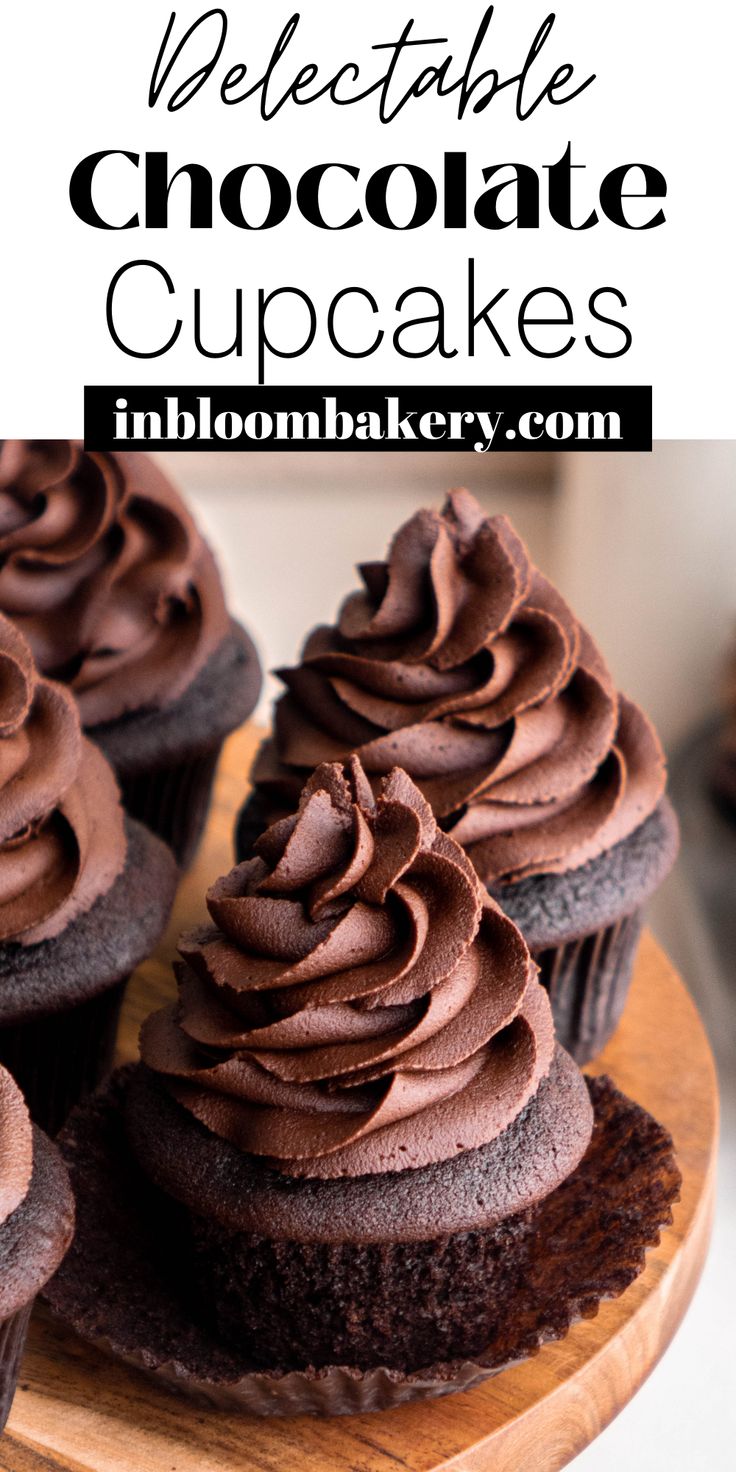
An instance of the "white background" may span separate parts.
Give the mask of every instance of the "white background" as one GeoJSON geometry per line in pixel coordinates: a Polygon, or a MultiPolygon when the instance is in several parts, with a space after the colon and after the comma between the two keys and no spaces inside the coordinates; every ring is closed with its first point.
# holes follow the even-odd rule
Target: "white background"
{"type": "MultiPolygon", "coordinates": [[[[377,124],[374,101],[338,110],[327,100],[262,123],[253,101],[225,108],[213,82],[176,115],[147,105],[149,78],[171,8],[167,0],[133,0],[119,8],[88,0],[24,0],[3,18],[3,197],[0,430],[15,435],[72,435],[82,430],[82,387],[85,382],[250,383],[255,381],[253,330],[257,289],[299,284],[313,296],[322,314],[335,290],[352,283],[368,286],[380,302],[388,338],[375,357],[354,362],[336,357],[322,329],[308,358],[269,365],[268,382],[653,383],[655,437],[729,437],[735,432],[732,356],[734,320],[732,273],[734,211],[731,182],[733,10],[726,0],[664,5],[628,0],[609,5],[559,0],[556,25],[537,67],[543,82],[552,66],[572,60],[581,79],[594,70],[597,80],[583,95],[562,108],[543,104],[529,122],[515,120],[510,92],[495,99],[485,113],[457,122],[452,100],[416,100],[388,127],[377,124]],[[177,209],[170,229],[99,232],[75,218],[68,200],[69,175],[80,158],[99,149],[167,150],[172,165],[204,162],[218,181],[229,167],[264,160],[282,167],[294,184],[304,167],[333,158],[358,163],[365,172],[387,162],[414,161],[439,176],[444,149],[467,150],[471,169],[514,159],[542,167],[559,159],[569,138],[575,160],[588,166],[575,182],[588,211],[606,169],[633,161],[653,163],[668,178],[667,225],[646,233],[622,231],[608,222],[576,235],[544,220],[540,230],[444,231],[437,220],[412,233],[388,232],[369,222],[343,234],[318,231],[294,214],[276,230],[246,233],[220,220],[213,230],[190,231],[177,209]],[[518,344],[507,360],[490,345],[473,358],[402,360],[389,347],[396,296],[409,285],[432,284],[449,303],[449,335],[462,344],[463,285],[468,255],[476,258],[479,293],[507,286],[511,305],[536,285],[555,285],[581,306],[598,285],[617,285],[627,298],[634,345],[625,357],[610,363],[593,357],[582,343],[556,362],[532,357],[518,344]],[[160,260],[175,280],[177,310],[186,323],[178,345],[161,359],[141,362],[122,353],[109,338],[103,313],[108,283],[120,265],[139,256],[160,260]],[[247,341],[244,359],[203,360],[191,345],[191,292],[202,288],[206,337],[215,346],[232,340],[235,287],[243,287],[247,341]]],[[[376,0],[368,7],[304,0],[300,29],[288,55],[296,65],[317,58],[326,71],[351,58],[371,66],[370,43],[397,37],[403,20],[416,13],[418,34],[449,35],[456,56],[465,56],[484,6],[376,0]]],[[[228,41],[216,77],[240,60],[259,76],[293,3],[248,6],[232,0],[228,41]]],[[[481,58],[506,73],[517,70],[553,0],[499,0],[481,58]]],[[[160,292],[130,292],[119,301],[126,331],[142,348],[160,342],[169,305],[160,292]]],[[[134,176],[123,167],[108,177],[127,213],[134,176]]],[[[183,0],[177,6],[176,35],[208,6],[183,0]]],[[[511,328],[513,305],[498,318],[511,328]]]]}

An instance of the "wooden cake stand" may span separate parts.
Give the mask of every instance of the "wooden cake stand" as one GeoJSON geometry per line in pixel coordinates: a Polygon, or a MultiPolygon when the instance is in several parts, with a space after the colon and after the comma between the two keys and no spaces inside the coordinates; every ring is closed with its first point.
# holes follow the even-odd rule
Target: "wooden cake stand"
{"type": "MultiPolygon", "coordinates": [[[[703,1267],[712,1217],[717,1126],[717,1093],[713,1062],[702,1024],[684,985],[651,936],[644,935],[629,1003],[618,1033],[594,1065],[671,1129],[684,1179],[674,1223],[648,1257],[646,1270],[621,1298],[604,1304],[596,1318],[576,1325],[564,1341],[544,1347],[538,1356],[465,1394],[376,1414],[327,1421],[242,1418],[207,1410],[172,1395],[138,1373],[104,1357],[53,1322],[45,1309],[36,1309],[7,1433],[0,1441],[0,1467],[7,1472],[243,1472],[432,1472],[451,1467],[457,1472],[556,1472],[592,1441],[632,1397],[668,1345],[685,1312],[703,1267]]],[[[207,834],[195,865],[181,884],[171,928],[155,955],[137,972],[129,990],[119,1037],[120,1060],[135,1057],[138,1027],[146,1014],[174,994],[170,964],[178,931],[203,919],[206,886],[232,864],[232,819],[244,795],[246,775],[259,733],[252,726],[233,735],[225,749],[207,834]]]]}

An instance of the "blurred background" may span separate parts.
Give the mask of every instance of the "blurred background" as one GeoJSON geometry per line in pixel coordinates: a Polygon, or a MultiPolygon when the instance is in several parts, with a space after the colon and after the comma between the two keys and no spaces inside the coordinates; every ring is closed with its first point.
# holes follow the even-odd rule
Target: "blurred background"
{"type": "MultiPolygon", "coordinates": [[[[465,484],[490,512],[507,512],[542,570],[556,583],[601,646],[620,688],[641,703],[657,725],[670,759],[671,791],[683,825],[682,858],[651,906],[650,922],[694,994],[711,1037],[719,1068],[723,1111],[719,1196],[712,1252],[691,1310],[664,1359],[629,1407],[575,1463],[576,1472],[619,1472],[624,1458],[639,1472],[691,1472],[706,1466],[717,1472],[733,1465],[733,1306],[736,1302],[736,950],[736,826],[717,813],[707,792],[726,659],[736,645],[736,442],[658,442],[651,454],[539,454],[174,453],[157,457],[186,494],[219,559],[232,611],[250,627],[266,670],[295,661],[305,636],[316,622],[331,622],[344,595],[356,585],[355,563],[383,556],[392,533],[418,507],[440,504],[448,487],[465,484]]],[[[266,723],[279,682],[269,679],[256,717],[266,723]]]]}

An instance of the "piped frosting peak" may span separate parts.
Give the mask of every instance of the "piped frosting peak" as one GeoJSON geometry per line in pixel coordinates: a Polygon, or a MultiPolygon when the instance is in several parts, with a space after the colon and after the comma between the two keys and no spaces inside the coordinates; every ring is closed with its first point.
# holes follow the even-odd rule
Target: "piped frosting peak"
{"type": "Polygon", "coordinates": [[[179,698],[228,631],[229,622],[216,565],[179,495],[147,456],[134,453],[88,453],[72,441],[10,441],[0,442],[0,609],[14,620],[29,642],[41,673],[71,686],[85,727],[106,723],[132,711],[160,707],[179,698]]]}
{"type": "Polygon", "coordinates": [[[452,491],[442,512],[419,511],[397,532],[385,561],[361,565],[363,589],[348,596],[334,625],[317,627],[306,641],[300,665],[278,671],[287,691],[277,704],[274,737],[260,750],[253,781],[272,811],[292,804],[306,772],[321,761],[343,761],[355,751],[374,787],[396,763],[410,774],[443,826],[467,849],[484,883],[493,884],[577,868],[625,838],[654,810],[666,785],[663,753],[651,724],[635,704],[618,693],[599,651],[558,592],[537,570],[506,516],[487,517],[468,491],[452,491]]]}
{"type": "Polygon", "coordinates": [[[322,764],[307,782],[296,813],[274,824],[256,844],[256,855],[213,884],[206,899],[213,924],[181,937],[177,1003],[148,1019],[142,1031],[141,1056],[179,1102],[210,1130],[290,1176],[357,1176],[419,1167],[489,1143],[517,1117],[551,1067],[554,1044],[550,1007],[520,932],[485,892],[461,847],[439,829],[428,803],[402,769],[388,773],[376,798],[357,758],[345,764],[322,764]]]}

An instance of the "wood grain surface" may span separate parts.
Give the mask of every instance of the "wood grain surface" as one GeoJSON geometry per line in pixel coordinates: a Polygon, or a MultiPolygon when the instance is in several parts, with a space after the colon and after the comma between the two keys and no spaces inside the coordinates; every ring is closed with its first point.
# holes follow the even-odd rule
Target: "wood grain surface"
{"type": "MultiPolygon", "coordinates": [[[[603,1305],[596,1319],[577,1325],[562,1343],[546,1346],[537,1357],[468,1393],[381,1414],[335,1420],[260,1420],[210,1412],[176,1398],[141,1375],[97,1353],[36,1309],[7,1433],[0,1440],[0,1468],[9,1472],[303,1472],[463,1472],[557,1472],[588,1444],[632,1397],[671,1339],[689,1303],[705,1260],[712,1216],[718,1099],[713,1064],[703,1028],[686,988],[651,936],[644,934],[629,1003],[618,1032],[592,1070],[610,1072],[616,1083],[669,1127],[674,1137],[685,1182],[673,1226],[648,1258],[646,1271],[621,1298],[603,1305]]],[[[149,1010],[174,994],[170,963],[178,930],[204,917],[204,888],[232,863],[232,818],[244,795],[246,775],[258,733],[249,727],[231,737],[222,760],[208,831],[194,868],[182,881],[171,927],[155,956],[141,968],[131,983],[120,1031],[120,1059],[135,1057],[138,1026],[149,1010]]]]}

